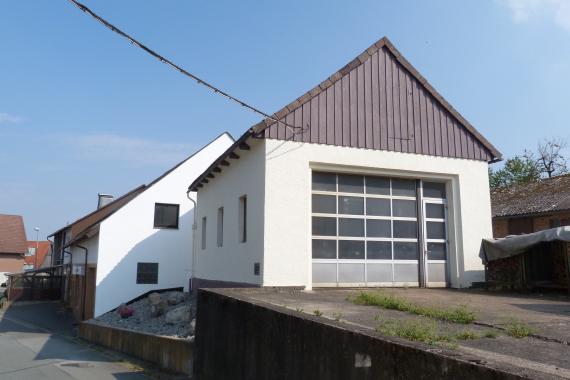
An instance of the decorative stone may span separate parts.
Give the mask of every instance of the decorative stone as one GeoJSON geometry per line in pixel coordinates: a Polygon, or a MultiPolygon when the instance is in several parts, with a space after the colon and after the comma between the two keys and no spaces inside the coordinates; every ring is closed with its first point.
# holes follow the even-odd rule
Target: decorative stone
{"type": "Polygon", "coordinates": [[[169,305],[177,305],[183,302],[184,302],[185,298],[183,293],[181,292],[171,292],[168,294],[167,301],[169,305]]]}
{"type": "Polygon", "coordinates": [[[162,302],[162,298],[160,294],[155,292],[153,292],[147,296],[147,299],[150,305],[156,305],[162,302]]]}
{"type": "Polygon", "coordinates": [[[184,305],[171,310],[165,315],[165,322],[168,324],[174,324],[186,322],[190,321],[190,316],[191,311],[190,306],[184,305]]]}
{"type": "Polygon", "coordinates": [[[117,312],[120,316],[123,319],[131,317],[134,313],[134,309],[124,304],[122,304],[117,308],[117,312]]]}
{"type": "Polygon", "coordinates": [[[166,306],[164,302],[160,302],[157,304],[151,304],[150,307],[150,316],[154,318],[158,317],[164,314],[166,307],[166,306]]]}

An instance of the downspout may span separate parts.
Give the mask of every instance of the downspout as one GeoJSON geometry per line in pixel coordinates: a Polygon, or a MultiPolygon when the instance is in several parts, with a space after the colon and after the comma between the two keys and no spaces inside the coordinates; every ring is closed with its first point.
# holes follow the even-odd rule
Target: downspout
{"type": "MultiPolygon", "coordinates": [[[[64,304],[67,308],[68,304],[69,298],[69,289],[71,281],[72,270],[73,264],[73,259],[72,252],[68,250],[67,252],[65,248],[63,248],[62,253],[62,271],[64,270],[65,262],[65,254],[68,253],[70,258],[69,263],[69,268],[65,285],[65,291],[63,299],[64,303],[64,304]]],[[[63,283],[62,286],[63,288],[63,283]]]]}
{"type": "Polygon", "coordinates": [[[85,316],[86,296],[87,276],[87,272],[88,254],[88,250],[86,247],[79,245],[76,244],[76,248],[77,247],[84,250],[85,252],[84,274],[83,288],[82,307],[82,320],[85,320],[85,316]]]}
{"type": "Polygon", "coordinates": [[[48,236],[47,235],[46,240],[50,242],[50,249],[51,253],[50,266],[51,267],[53,268],[54,252],[54,241],[50,240],[50,236],[48,236]]]}
{"type": "Polygon", "coordinates": [[[197,202],[190,197],[190,190],[188,190],[187,195],[188,199],[193,203],[194,207],[193,217],[192,234],[192,251],[191,270],[191,274],[189,291],[193,293],[193,281],[195,277],[195,249],[196,241],[195,243],[197,224],[197,202]]]}

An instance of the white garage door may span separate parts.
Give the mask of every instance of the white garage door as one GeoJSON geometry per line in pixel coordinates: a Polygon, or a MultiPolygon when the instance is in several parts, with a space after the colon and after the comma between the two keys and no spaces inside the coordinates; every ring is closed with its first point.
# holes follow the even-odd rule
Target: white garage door
{"type": "MultiPolygon", "coordinates": [[[[418,194],[421,199],[422,180],[314,172],[312,190],[312,272],[314,286],[419,286],[421,271],[427,279],[428,260],[420,260],[420,252],[427,252],[426,239],[419,239],[425,226],[420,224],[420,217],[427,206],[432,211],[433,205],[425,200],[418,205],[418,194]]],[[[445,227],[445,218],[430,218],[428,229],[430,233],[429,248],[439,252],[430,256],[441,260],[429,260],[429,268],[445,286],[447,252],[445,237],[432,236],[433,227],[445,227]]],[[[443,196],[429,200],[437,206],[444,205],[445,184],[430,183],[432,196],[439,190],[443,196]]]]}

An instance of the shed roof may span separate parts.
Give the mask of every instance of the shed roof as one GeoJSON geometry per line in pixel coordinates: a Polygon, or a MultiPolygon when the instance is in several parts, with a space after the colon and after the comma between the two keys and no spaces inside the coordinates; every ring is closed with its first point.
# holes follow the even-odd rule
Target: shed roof
{"type": "Polygon", "coordinates": [[[491,195],[493,217],[503,217],[528,215],[570,210],[570,174],[538,180],[539,181],[516,185],[492,190],[491,195]]]}
{"type": "Polygon", "coordinates": [[[20,255],[25,253],[27,249],[26,237],[23,219],[21,215],[12,215],[0,214],[0,253],[16,254],[20,255]]]}
{"type": "Polygon", "coordinates": [[[431,86],[427,81],[401,54],[385,36],[375,43],[353,60],[318,85],[272,115],[251,127],[189,187],[189,191],[195,191],[215,171],[220,171],[220,163],[241,146],[246,146],[246,140],[251,137],[268,138],[386,150],[493,161],[501,160],[501,153],[488,141],[431,86]],[[401,110],[384,109],[380,103],[393,101],[402,103],[401,110]],[[282,123],[297,127],[297,133],[290,132],[282,123]],[[384,76],[379,80],[379,72],[384,76]],[[275,119],[283,122],[278,125],[275,119]],[[384,101],[378,102],[380,96],[384,101]],[[384,120],[387,115],[389,120],[384,120]]]}

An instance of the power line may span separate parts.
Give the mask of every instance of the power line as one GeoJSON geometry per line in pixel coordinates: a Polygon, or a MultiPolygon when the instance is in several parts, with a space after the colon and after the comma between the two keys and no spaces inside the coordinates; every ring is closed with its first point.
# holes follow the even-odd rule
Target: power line
{"type": "Polygon", "coordinates": [[[295,134],[295,129],[299,129],[303,130],[303,128],[298,126],[294,126],[279,120],[255,107],[237,98],[209,83],[205,81],[149,48],[131,36],[121,30],[95,13],[89,8],[83,4],[75,0],[67,0],[70,2],[82,11],[89,15],[109,29],[143,50],[163,63],[171,67],[194,80],[199,84],[204,86],[227,99],[236,103],[279,124],[282,124],[295,134]]]}

